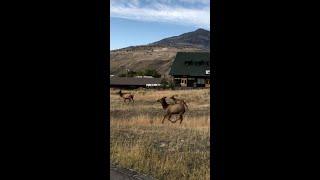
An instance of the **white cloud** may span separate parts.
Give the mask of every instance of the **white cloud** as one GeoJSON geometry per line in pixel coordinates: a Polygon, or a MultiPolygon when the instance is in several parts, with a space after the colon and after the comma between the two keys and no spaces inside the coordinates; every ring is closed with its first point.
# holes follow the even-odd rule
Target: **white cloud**
{"type": "MultiPolygon", "coordinates": [[[[209,6],[202,8],[191,8],[182,6],[178,4],[168,5],[169,1],[164,2],[164,0],[152,1],[152,4],[145,4],[141,5],[142,3],[138,0],[132,1],[116,0],[111,0],[110,13],[112,18],[113,17],[123,18],[127,19],[144,21],[167,22],[188,25],[193,25],[198,27],[209,28],[210,26],[210,10],[209,6]]],[[[210,2],[207,0],[178,0],[183,1],[190,3],[202,2],[210,2]]]]}
{"type": "Polygon", "coordinates": [[[178,0],[179,2],[192,3],[199,3],[206,4],[210,4],[210,0],[178,0]]]}

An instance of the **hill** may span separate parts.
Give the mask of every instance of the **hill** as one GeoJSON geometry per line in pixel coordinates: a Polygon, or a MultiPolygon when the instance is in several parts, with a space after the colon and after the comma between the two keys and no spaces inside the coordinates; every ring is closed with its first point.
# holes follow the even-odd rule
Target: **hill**
{"type": "Polygon", "coordinates": [[[202,29],[197,29],[196,31],[185,33],[181,35],[168,38],[149,44],[152,45],[157,45],[173,47],[183,47],[188,46],[192,47],[197,48],[208,50],[210,49],[210,31],[209,31],[202,29]]]}
{"type": "Polygon", "coordinates": [[[139,46],[133,46],[121,49],[110,51],[110,74],[118,75],[126,72],[127,69],[131,70],[136,71],[147,69],[156,69],[159,73],[168,75],[171,65],[174,59],[177,52],[208,52],[210,48],[210,32],[206,30],[202,29],[197,29],[196,31],[185,33],[181,35],[167,38],[161,40],[147,45],[139,46]]]}

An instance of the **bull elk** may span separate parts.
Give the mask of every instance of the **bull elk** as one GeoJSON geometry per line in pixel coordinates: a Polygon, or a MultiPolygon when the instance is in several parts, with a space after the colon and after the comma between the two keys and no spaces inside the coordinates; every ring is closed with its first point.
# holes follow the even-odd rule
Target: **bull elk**
{"type": "Polygon", "coordinates": [[[183,103],[172,104],[168,104],[165,99],[166,99],[166,97],[162,97],[162,98],[157,100],[157,102],[160,102],[164,110],[166,110],[166,114],[165,114],[163,119],[162,122],[162,124],[167,117],[170,122],[174,123],[178,120],[180,119],[180,124],[182,123],[183,119],[183,115],[185,112],[186,111],[185,106],[183,103]],[[177,114],[179,115],[179,119],[175,120],[176,121],[171,121],[171,116],[175,114],[177,114]]]}
{"type": "Polygon", "coordinates": [[[127,93],[122,93],[121,89],[118,93],[120,96],[121,97],[125,100],[124,101],[125,103],[128,99],[130,103],[131,101],[134,102],[134,98],[133,100],[134,96],[134,95],[127,93]]]}

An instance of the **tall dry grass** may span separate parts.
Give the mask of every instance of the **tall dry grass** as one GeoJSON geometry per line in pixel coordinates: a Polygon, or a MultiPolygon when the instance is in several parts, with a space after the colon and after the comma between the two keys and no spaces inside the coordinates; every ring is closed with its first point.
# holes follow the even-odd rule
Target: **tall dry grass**
{"type": "Polygon", "coordinates": [[[117,93],[116,95],[117,90],[111,90],[110,110],[111,116],[110,120],[111,130],[111,145],[110,154],[112,162],[122,167],[134,169],[143,173],[149,174],[158,179],[209,179],[210,169],[210,109],[209,105],[210,101],[209,96],[210,93],[208,89],[202,89],[200,90],[180,90],[174,91],[168,90],[164,91],[148,90],[139,90],[129,91],[134,95],[135,103],[124,103],[117,93]],[[183,124],[175,123],[171,123],[167,119],[163,125],[161,122],[164,112],[161,106],[156,100],[164,96],[169,97],[176,94],[178,98],[182,98],[187,102],[189,109],[185,114],[183,124]]]}

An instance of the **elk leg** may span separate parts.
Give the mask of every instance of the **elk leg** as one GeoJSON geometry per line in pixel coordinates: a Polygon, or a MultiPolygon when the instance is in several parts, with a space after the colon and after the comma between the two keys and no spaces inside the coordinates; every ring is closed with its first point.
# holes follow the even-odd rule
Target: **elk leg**
{"type": "Polygon", "coordinates": [[[132,101],[134,104],[134,99],[132,97],[132,101]]]}
{"type": "Polygon", "coordinates": [[[168,114],[166,114],[163,119],[162,122],[163,125],[164,121],[168,114]]]}
{"type": "MultiPolygon", "coordinates": [[[[169,119],[172,123],[176,123],[177,121],[177,119],[173,121],[169,119]]],[[[171,118],[171,114],[170,117],[168,118],[171,118]]]]}
{"type": "Polygon", "coordinates": [[[169,121],[173,123],[174,123],[171,119],[171,115],[172,117],[171,113],[168,118],[169,121]]]}
{"type": "Polygon", "coordinates": [[[183,114],[180,114],[180,125],[182,123],[183,119],[183,114]]]}

